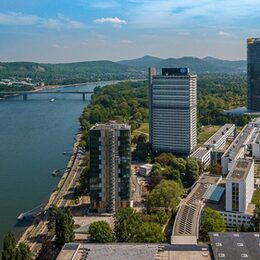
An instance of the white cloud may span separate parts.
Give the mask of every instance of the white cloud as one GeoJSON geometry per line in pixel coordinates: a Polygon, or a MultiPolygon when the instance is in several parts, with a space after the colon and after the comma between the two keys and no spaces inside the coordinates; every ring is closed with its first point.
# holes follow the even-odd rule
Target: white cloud
{"type": "Polygon", "coordinates": [[[249,24],[255,28],[257,28],[260,17],[260,9],[259,0],[236,0],[238,1],[230,0],[187,0],[183,1],[167,0],[139,0],[127,0],[135,5],[128,12],[129,14],[128,19],[131,23],[133,25],[138,28],[166,29],[173,28],[181,28],[190,29],[205,28],[209,30],[219,28],[229,29],[236,28],[246,28],[249,24]]]}
{"type": "Polygon", "coordinates": [[[52,18],[42,21],[42,24],[45,28],[52,29],[60,30],[65,29],[82,29],[86,27],[87,26],[83,23],[78,21],[72,20],[71,20],[67,17],[59,13],[57,16],[57,18],[52,18]]]}
{"type": "Polygon", "coordinates": [[[11,12],[7,13],[0,13],[0,24],[3,25],[18,25],[22,26],[29,25],[33,25],[42,26],[49,29],[61,30],[62,29],[82,29],[87,27],[87,25],[79,21],[72,20],[69,18],[61,14],[58,14],[57,17],[53,18],[42,18],[35,15],[26,14],[20,13],[11,12]]]}
{"type": "Polygon", "coordinates": [[[5,25],[31,25],[37,23],[40,19],[38,16],[25,14],[21,13],[11,12],[7,13],[0,13],[0,24],[5,25]]]}
{"type": "Polygon", "coordinates": [[[221,31],[217,33],[219,34],[217,35],[224,36],[231,36],[231,34],[227,32],[221,31]]]}
{"type": "Polygon", "coordinates": [[[93,22],[98,23],[104,24],[105,23],[110,23],[114,25],[120,25],[127,24],[127,21],[125,20],[120,19],[117,17],[109,17],[105,18],[101,18],[97,19],[93,22]]]}

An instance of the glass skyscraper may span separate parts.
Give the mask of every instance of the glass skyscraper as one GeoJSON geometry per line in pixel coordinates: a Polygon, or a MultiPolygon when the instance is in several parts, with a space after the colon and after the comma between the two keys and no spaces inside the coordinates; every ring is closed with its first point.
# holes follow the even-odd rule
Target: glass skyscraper
{"type": "Polygon", "coordinates": [[[247,73],[248,85],[247,102],[247,106],[249,110],[260,111],[260,38],[248,38],[247,41],[247,73]]]}
{"type": "Polygon", "coordinates": [[[109,123],[111,124],[97,124],[92,127],[90,131],[90,164],[89,181],[91,204],[92,208],[96,209],[100,212],[115,212],[122,207],[128,207],[130,204],[130,189],[131,167],[131,147],[130,138],[131,134],[129,125],[109,123]]]}

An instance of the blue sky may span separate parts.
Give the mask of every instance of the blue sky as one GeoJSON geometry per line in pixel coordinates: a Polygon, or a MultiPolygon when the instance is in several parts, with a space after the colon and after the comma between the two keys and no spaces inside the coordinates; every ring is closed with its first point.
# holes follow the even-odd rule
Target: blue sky
{"type": "Polygon", "coordinates": [[[184,0],[180,1],[172,0],[30,0],[0,0],[0,61],[15,61],[19,60],[43,62],[63,62],[107,59],[112,60],[129,59],[149,55],[165,58],[171,57],[192,56],[200,57],[211,56],[227,59],[237,60],[246,58],[246,37],[260,37],[260,0],[184,0]]]}

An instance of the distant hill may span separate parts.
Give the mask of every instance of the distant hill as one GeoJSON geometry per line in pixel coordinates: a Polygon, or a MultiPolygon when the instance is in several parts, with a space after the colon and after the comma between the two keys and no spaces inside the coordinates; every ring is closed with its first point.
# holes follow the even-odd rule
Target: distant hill
{"type": "Polygon", "coordinates": [[[136,78],[145,78],[147,75],[147,71],[148,67],[155,67],[160,70],[163,67],[189,67],[191,71],[198,74],[217,73],[237,73],[246,72],[246,61],[232,61],[217,59],[212,57],[208,57],[201,59],[194,57],[187,57],[163,59],[151,56],[145,56],[141,58],[130,60],[123,60],[118,62],[106,61],[107,60],[99,61],[78,62],[72,63],[52,64],[48,64],[28,62],[0,62],[0,79],[13,78],[21,78],[30,77],[34,83],[44,82],[48,84],[67,84],[80,83],[89,81],[110,80],[115,80],[136,78]]]}
{"type": "Polygon", "coordinates": [[[111,80],[116,80],[132,78],[137,78],[142,74],[138,69],[120,64],[115,62],[109,61],[90,61],[88,62],[81,62],[58,64],[47,64],[27,62],[9,62],[11,63],[4,62],[0,63],[0,79],[6,78],[10,78],[14,77],[19,78],[27,77],[32,78],[34,82],[44,82],[48,84],[68,84],[84,82],[88,81],[111,80]]]}
{"type": "Polygon", "coordinates": [[[163,67],[189,67],[191,71],[195,72],[199,74],[212,73],[237,73],[246,72],[246,61],[242,60],[238,61],[233,61],[223,60],[211,57],[207,57],[202,59],[194,57],[170,58],[166,59],[162,59],[155,57],[149,56],[145,56],[139,59],[127,60],[122,60],[117,63],[122,64],[129,66],[134,67],[141,70],[147,70],[148,67],[155,67],[160,70],[163,67]]]}
{"type": "Polygon", "coordinates": [[[151,56],[144,56],[144,57],[136,59],[128,60],[124,60],[117,62],[120,64],[132,67],[135,67],[139,69],[146,70],[151,66],[151,63],[154,66],[160,63],[163,59],[151,56]]]}

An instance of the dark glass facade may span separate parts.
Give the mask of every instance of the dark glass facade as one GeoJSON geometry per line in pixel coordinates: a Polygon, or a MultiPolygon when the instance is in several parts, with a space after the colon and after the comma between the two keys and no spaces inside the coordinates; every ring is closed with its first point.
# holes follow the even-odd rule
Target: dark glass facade
{"type": "Polygon", "coordinates": [[[232,211],[238,211],[239,209],[239,183],[232,183],[232,211]]]}
{"type": "Polygon", "coordinates": [[[113,212],[122,207],[126,207],[130,205],[130,193],[131,187],[130,183],[131,175],[131,143],[130,139],[131,137],[130,126],[126,127],[123,125],[97,125],[90,130],[90,161],[89,184],[90,191],[91,207],[98,210],[100,212],[113,212]]]}
{"type": "Polygon", "coordinates": [[[247,40],[247,74],[248,84],[247,103],[248,109],[256,111],[260,111],[260,38],[250,38],[248,39],[247,40]]]}

